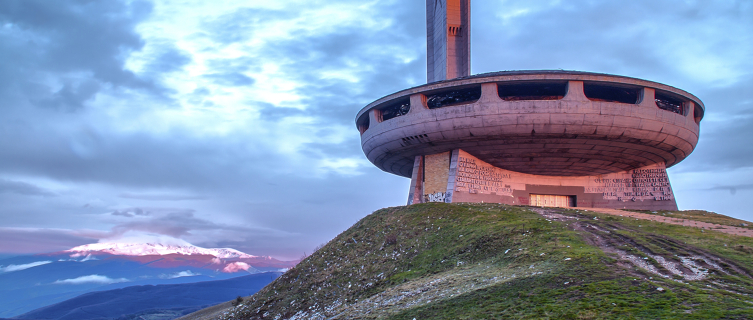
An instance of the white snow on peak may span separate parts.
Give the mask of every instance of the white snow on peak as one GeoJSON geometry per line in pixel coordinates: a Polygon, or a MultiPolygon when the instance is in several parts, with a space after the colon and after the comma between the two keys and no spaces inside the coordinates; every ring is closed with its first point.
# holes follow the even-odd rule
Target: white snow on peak
{"type": "Polygon", "coordinates": [[[222,259],[245,258],[256,258],[257,256],[250,255],[234,249],[228,248],[204,248],[188,245],[165,245],[157,243],[96,243],[79,246],[63,251],[73,253],[71,257],[85,256],[92,252],[101,252],[116,255],[136,256],[155,255],[179,254],[188,255],[210,255],[222,259]]]}

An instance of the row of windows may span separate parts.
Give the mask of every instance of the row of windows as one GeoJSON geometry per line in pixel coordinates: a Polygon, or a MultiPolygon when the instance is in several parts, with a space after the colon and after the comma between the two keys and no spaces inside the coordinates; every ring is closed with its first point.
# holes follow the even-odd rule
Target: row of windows
{"type": "MultiPolygon", "coordinates": [[[[509,83],[498,84],[498,94],[500,98],[506,101],[537,100],[560,100],[567,94],[568,81],[555,81],[550,82],[509,83]]],[[[584,87],[584,94],[589,100],[630,104],[635,104],[639,102],[641,89],[637,87],[625,87],[585,82],[584,87]]],[[[476,102],[481,97],[481,85],[466,88],[446,90],[425,95],[428,109],[433,109],[476,102]]],[[[661,109],[685,116],[689,112],[686,101],[671,93],[657,90],[655,94],[655,103],[661,109]]],[[[384,121],[407,114],[410,110],[410,99],[406,97],[397,100],[385,106],[378,109],[382,121],[384,121]]],[[[359,131],[364,132],[369,128],[368,112],[358,120],[359,131]]],[[[695,122],[699,123],[703,116],[703,110],[696,103],[694,108],[695,122]]]]}

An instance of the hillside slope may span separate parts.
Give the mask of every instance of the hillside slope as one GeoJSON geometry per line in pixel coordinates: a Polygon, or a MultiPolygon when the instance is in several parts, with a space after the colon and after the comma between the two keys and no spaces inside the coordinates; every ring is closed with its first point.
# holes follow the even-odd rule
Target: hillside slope
{"type": "Polygon", "coordinates": [[[702,319],[706,318],[753,319],[753,239],[693,228],[595,213],[591,211],[518,207],[493,204],[451,204],[433,203],[383,209],[364,218],[238,307],[208,309],[182,319],[324,319],[381,318],[404,319],[522,318],[579,319],[620,318],[702,319]]]}

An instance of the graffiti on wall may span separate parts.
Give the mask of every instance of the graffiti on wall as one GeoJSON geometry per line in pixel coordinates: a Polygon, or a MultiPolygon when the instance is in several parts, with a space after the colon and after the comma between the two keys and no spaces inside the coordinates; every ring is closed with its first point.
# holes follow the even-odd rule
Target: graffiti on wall
{"type": "Polygon", "coordinates": [[[446,194],[445,192],[436,192],[438,193],[429,194],[425,194],[424,197],[424,202],[445,202],[446,194]]]}
{"type": "Polygon", "coordinates": [[[673,195],[665,168],[645,168],[633,170],[621,177],[607,178],[597,178],[592,181],[598,186],[585,188],[587,193],[601,193],[605,200],[632,201],[654,200],[659,201],[669,201],[673,200],[673,195]]]}
{"type": "Polygon", "coordinates": [[[512,189],[508,181],[511,177],[510,173],[497,168],[477,159],[466,157],[461,153],[457,162],[456,185],[456,190],[461,191],[465,191],[471,193],[484,193],[488,194],[493,193],[499,195],[512,195],[512,189]]]}

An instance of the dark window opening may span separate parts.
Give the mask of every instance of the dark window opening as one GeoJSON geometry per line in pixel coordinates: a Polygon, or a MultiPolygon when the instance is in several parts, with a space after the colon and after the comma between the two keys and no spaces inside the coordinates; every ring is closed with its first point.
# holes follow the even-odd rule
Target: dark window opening
{"type": "Polygon", "coordinates": [[[655,100],[656,104],[659,108],[664,110],[673,112],[681,115],[685,115],[684,104],[682,100],[672,97],[668,95],[657,92],[655,96],[655,100]]]}
{"type": "Polygon", "coordinates": [[[385,108],[381,109],[382,115],[382,121],[384,121],[400,116],[407,114],[410,110],[410,101],[408,97],[407,99],[403,99],[390,105],[385,108]]]}
{"type": "Polygon", "coordinates": [[[427,104],[429,109],[432,109],[461,104],[471,103],[477,101],[481,95],[481,86],[471,88],[445,91],[433,94],[427,96],[427,104]]]}
{"type": "Polygon", "coordinates": [[[506,101],[529,100],[557,100],[561,99],[566,95],[567,89],[567,82],[553,82],[551,83],[530,83],[508,84],[498,84],[498,91],[499,97],[506,101]]]}
{"type": "Polygon", "coordinates": [[[448,31],[449,35],[454,36],[461,36],[461,26],[457,25],[449,25],[448,27],[448,31]]]}
{"type": "Polygon", "coordinates": [[[358,121],[357,124],[358,129],[361,134],[368,130],[370,123],[369,112],[365,112],[358,121]]]}
{"type": "Polygon", "coordinates": [[[697,124],[701,124],[700,123],[704,115],[704,112],[700,105],[696,103],[693,103],[694,107],[694,119],[697,124]]]}
{"type": "Polygon", "coordinates": [[[584,93],[589,100],[595,101],[614,102],[630,104],[637,104],[639,93],[639,89],[635,89],[612,86],[591,84],[584,83],[584,93]]]}

